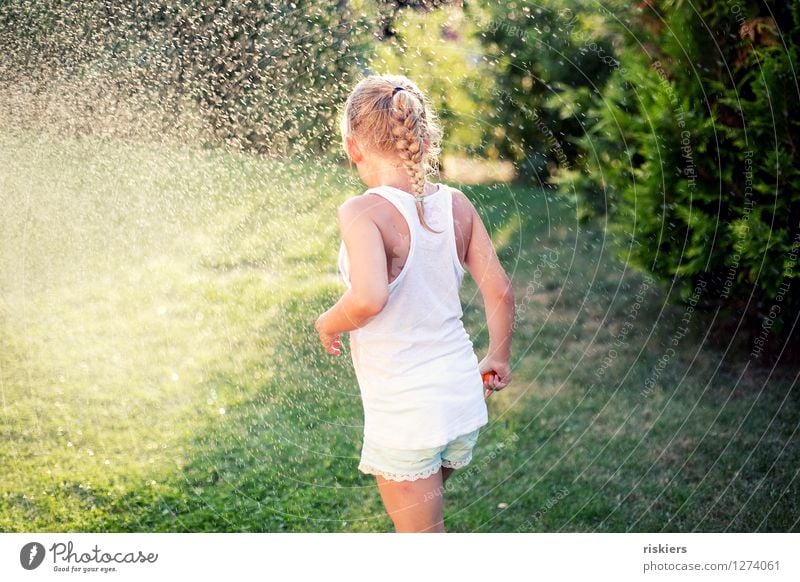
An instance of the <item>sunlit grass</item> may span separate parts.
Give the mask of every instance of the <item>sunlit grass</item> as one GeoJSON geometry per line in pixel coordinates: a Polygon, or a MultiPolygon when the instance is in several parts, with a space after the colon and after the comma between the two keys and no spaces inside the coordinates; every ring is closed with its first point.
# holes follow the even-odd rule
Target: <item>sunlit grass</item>
{"type": "Polygon", "coordinates": [[[143,483],[153,493],[197,452],[186,444],[200,432],[218,430],[237,403],[251,399],[275,373],[276,322],[281,318],[280,304],[300,279],[313,290],[321,284],[308,278],[308,262],[336,256],[329,243],[337,225],[309,223],[309,207],[331,212],[343,191],[317,187],[325,182],[304,168],[200,151],[167,151],[131,146],[112,152],[89,142],[32,142],[6,137],[4,147],[4,192],[3,299],[0,370],[3,404],[3,472],[0,479],[4,500],[0,524],[4,530],[43,528],[59,523],[102,528],[103,506],[143,483]],[[241,383],[227,380],[241,374],[241,383]]]}

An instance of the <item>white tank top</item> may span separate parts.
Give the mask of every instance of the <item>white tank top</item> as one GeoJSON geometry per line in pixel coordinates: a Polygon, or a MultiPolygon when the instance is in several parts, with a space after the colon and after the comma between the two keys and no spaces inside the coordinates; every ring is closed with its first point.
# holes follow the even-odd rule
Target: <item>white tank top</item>
{"type": "MultiPolygon", "coordinates": [[[[438,184],[438,191],[423,198],[425,220],[431,228],[443,232],[439,234],[428,232],[420,223],[413,195],[391,186],[381,186],[365,191],[382,196],[396,207],[409,225],[410,245],[407,261],[399,274],[389,285],[389,298],[383,310],[363,327],[350,332],[351,355],[363,402],[365,440],[386,447],[412,449],[437,447],[486,424],[488,419],[481,376],[471,340],[461,321],[463,313],[458,292],[465,272],[458,259],[453,222],[452,193],[445,184],[438,184]]],[[[340,247],[338,266],[344,283],[350,288],[348,255],[343,241],[340,247]]]]}

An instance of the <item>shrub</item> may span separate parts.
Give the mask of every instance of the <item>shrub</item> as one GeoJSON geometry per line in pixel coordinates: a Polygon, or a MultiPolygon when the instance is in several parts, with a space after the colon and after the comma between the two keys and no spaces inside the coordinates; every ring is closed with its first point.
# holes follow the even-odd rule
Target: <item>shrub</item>
{"type": "Polygon", "coordinates": [[[575,141],[585,133],[586,117],[592,91],[602,86],[610,73],[608,62],[614,58],[606,26],[591,7],[592,3],[546,0],[537,2],[517,1],[494,3],[479,15],[481,19],[481,35],[486,63],[494,78],[491,97],[494,107],[489,110],[483,144],[488,156],[504,157],[514,161],[522,178],[540,185],[552,176],[569,171],[582,153],[575,141]]]}
{"type": "MultiPolygon", "coordinates": [[[[794,72],[799,62],[800,2],[733,0],[652,0],[628,11],[627,29],[637,33],[621,32],[617,56],[621,66],[614,70],[592,112],[598,119],[581,141],[584,151],[598,154],[585,160],[583,184],[590,180],[594,188],[578,188],[588,197],[605,196],[601,205],[596,198],[585,200],[589,208],[607,207],[607,218],[621,256],[635,266],[674,283],[685,300],[699,284],[705,285],[700,302],[708,307],[726,307],[749,324],[753,356],[762,356],[783,346],[779,338],[786,340],[800,309],[800,166],[800,96],[794,72]]],[[[624,10],[621,5],[607,18],[611,23],[624,10]]]]}

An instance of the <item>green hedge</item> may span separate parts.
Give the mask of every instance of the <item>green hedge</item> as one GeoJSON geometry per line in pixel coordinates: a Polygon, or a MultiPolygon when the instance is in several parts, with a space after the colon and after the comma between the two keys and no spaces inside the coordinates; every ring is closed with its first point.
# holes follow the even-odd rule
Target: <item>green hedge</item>
{"type": "Polygon", "coordinates": [[[721,318],[741,317],[750,333],[753,356],[761,357],[782,348],[800,309],[800,171],[800,95],[797,76],[800,34],[800,2],[764,2],[729,0],[661,1],[639,10],[618,8],[605,14],[610,26],[618,26],[618,64],[590,113],[598,118],[580,142],[587,156],[578,188],[588,209],[604,208],[621,257],[637,267],[676,285],[685,300],[701,285],[699,303],[711,308],[727,308],[721,318]],[[618,14],[626,14],[627,20],[615,20],[618,14]]]}

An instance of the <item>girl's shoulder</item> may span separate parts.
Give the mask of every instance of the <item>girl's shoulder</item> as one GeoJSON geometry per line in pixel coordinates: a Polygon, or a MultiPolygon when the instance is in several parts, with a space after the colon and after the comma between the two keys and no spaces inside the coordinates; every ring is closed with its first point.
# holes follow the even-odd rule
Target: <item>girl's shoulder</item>
{"type": "Polygon", "coordinates": [[[352,196],[340,204],[338,208],[339,215],[357,213],[361,213],[378,208],[384,203],[384,199],[378,195],[371,195],[371,193],[365,192],[363,194],[352,196]]]}
{"type": "Polygon", "coordinates": [[[472,203],[468,196],[458,189],[448,185],[444,185],[451,191],[454,223],[463,230],[471,231],[472,223],[476,212],[472,203]]]}
{"type": "MultiPolygon", "coordinates": [[[[338,209],[340,217],[352,217],[358,215],[362,216],[367,215],[374,219],[385,216],[388,209],[394,205],[382,195],[366,189],[362,194],[353,196],[341,203],[338,209]]],[[[458,189],[442,182],[441,186],[450,191],[452,200],[453,216],[456,222],[463,226],[470,227],[476,214],[474,206],[468,196],[458,189]]]]}
{"type": "Polygon", "coordinates": [[[471,209],[472,204],[468,196],[463,192],[457,188],[441,181],[440,185],[451,193],[452,202],[455,209],[460,208],[471,209]]]}

